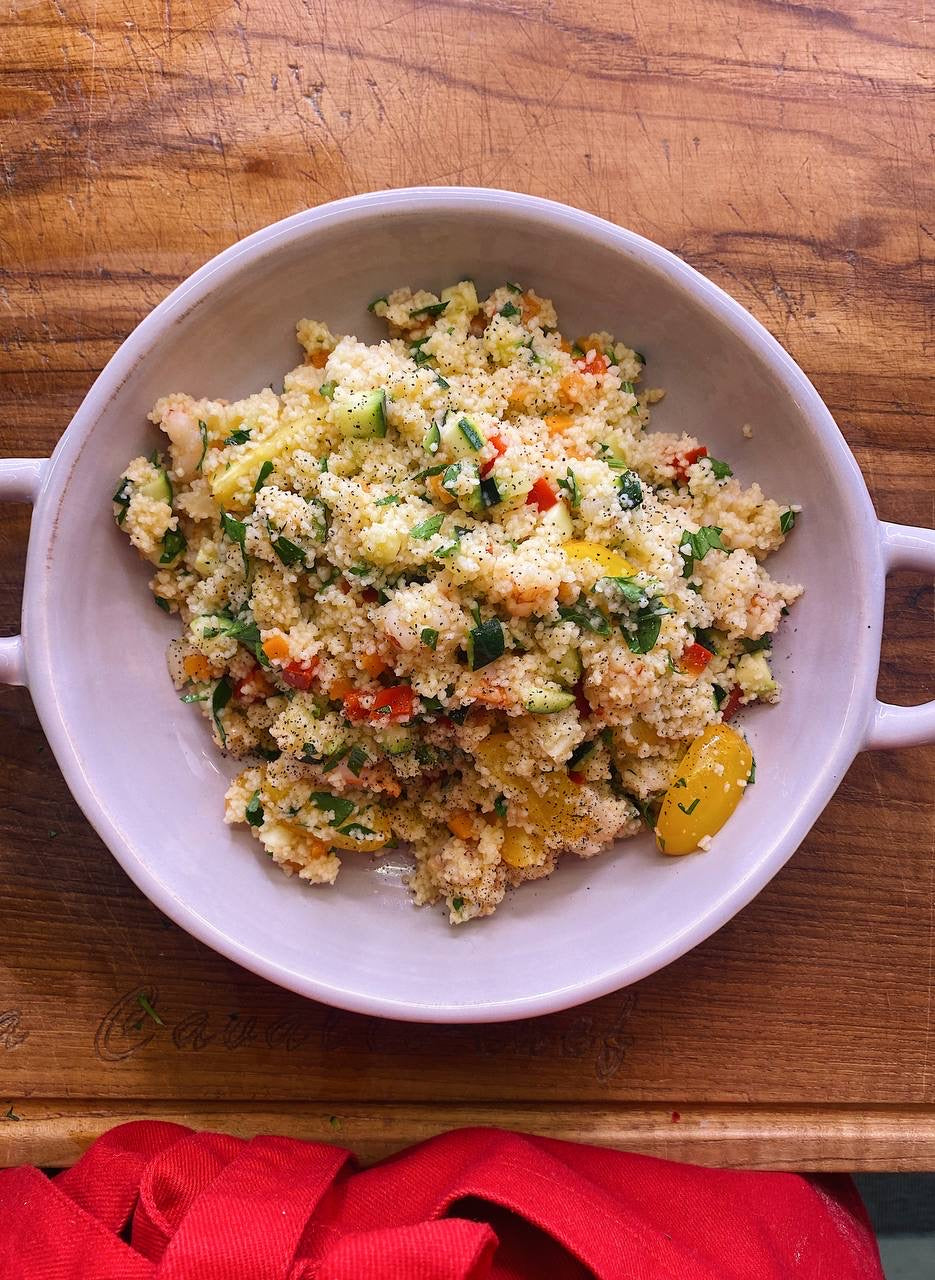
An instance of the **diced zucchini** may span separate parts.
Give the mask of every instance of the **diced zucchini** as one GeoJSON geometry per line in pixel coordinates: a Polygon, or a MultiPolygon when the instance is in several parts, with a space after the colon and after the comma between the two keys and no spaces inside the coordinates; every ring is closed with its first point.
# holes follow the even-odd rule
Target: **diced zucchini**
{"type": "Polygon", "coordinates": [[[600,744],[598,740],[584,741],[573,751],[567,763],[567,769],[572,770],[582,770],[595,754],[600,744]]]}
{"type": "Polygon", "coordinates": [[[500,502],[516,508],[524,503],[532,486],[527,479],[518,477],[507,468],[501,460],[491,477],[495,480],[500,497],[500,502]]]}
{"type": "Polygon", "coordinates": [[[413,742],[413,736],[408,730],[400,726],[387,726],[378,736],[379,744],[388,755],[399,756],[407,754],[412,750],[413,742]]]}
{"type": "Polygon", "coordinates": [[[554,665],[556,677],[562,685],[570,687],[575,685],[582,675],[582,663],[579,651],[575,647],[570,647],[554,665]]]}
{"type": "Polygon", "coordinates": [[[252,489],[263,463],[277,458],[292,446],[294,429],[291,424],[284,424],[271,433],[265,440],[244,451],[238,459],[225,469],[214,474],[211,480],[211,489],[214,497],[223,508],[243,509],[253,501],[252,489]],[[246,487],[247,493],[241,498],[238,491],[246,487]],[[250,484],[243,485],[247,478],[250,484]]]}
{"type": "Polygon", "coordinates": [[[173,496],[171,481],[165,468],[161,468],[156,478],[141,486],[139,492],[152,499],[171,505],[173,496]]]}
{"type": "Polygon", "coordinates": [[[457,458],[472,458],[485,444],[485,437],[472,421],[462,413],[448,413],[440,427],[441,446],[446,456],[457,458]]]}
{"type": "Polygon", "coordinates": [[[575,700],[574,693],[554,685],[546,685],[532,690],[529,694],[524,704],[527,711],[534,714],[551,714],[565,710],[573,704],[575,700]]]}
{"type": "Polygon", "coordinates": [[[571,538],[573,531],[573,522],[565,502],[558,502],[548,510],[540,515],[538,526],[540,530],[545,530],[555,534],[560,542],[571,538]]]}
{"type": "Polygon", "coordinates": [[[344,437],[363,439],[384,437],[387,431],[386,410],[386,393],[382,388],[376,391],[351,394],[348,399],[339,403],[332,401],[333,420],[344,437]]]}
{"type": "Polygon", "coordinates": [[[476,463],[461,461],[451,464],[443,473],[441,483],[443,488],[453,496],[462,510],[471,513],[476,513],[484,510],[485,502],[476,463]],[[470,480],[470,488],[466,487],[463,479],[467,475],[470,480]],[[463,486],[465,491],[461,492],[463,486]]]}
{"type": "Polygon", "coordinates": [[[778,687],[772,675],[765,652],[760,652],[745,654],[739,658],[735,665],[738,682],[745,693],[761,698],[768,698],[775,693],[778,687]]]}
{"type": "Polygon", "coordinates": [[[209,539],[203,539],[199,545],[194,566],[196,573],[203,578],[210,576],[218,564],[218,551],[216,543],[209,539]]]}
{"type": "Polygon", "coordinates": [[[477,670],[502,656],[505,649],[505,640],[502,625],[498,619],[494,618],[481,623],[469,631],[466,644],[468,660],[468,664],[471,670],[477,670]]]}

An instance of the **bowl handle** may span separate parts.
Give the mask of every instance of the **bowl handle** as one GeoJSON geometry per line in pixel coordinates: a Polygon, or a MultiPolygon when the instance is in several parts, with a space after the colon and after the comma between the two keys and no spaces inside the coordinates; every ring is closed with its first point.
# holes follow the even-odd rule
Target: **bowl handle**
{"type": "MultiPolygon", "coordinates": [[[[0,459],[0,501],[35,503],[43,483],[49,464],[48,458],[28,458],[24,459],[0,459]]],[[[21,635],[0,638],[0,684],[11,685],[27,685],[27,678],[23,640],[21,635]]]]}
{"type": "MultiPolygon", "coordinates": [[[[935,700],[916,706],[899,706],[883,703],[874,698],[863,749],[885,749],[915,745],[935,743],[935,700]]],[[[880,522],[881,549],[886,574],[898,569],[916,569],[935,573],[935,530],[880,522]]]]}

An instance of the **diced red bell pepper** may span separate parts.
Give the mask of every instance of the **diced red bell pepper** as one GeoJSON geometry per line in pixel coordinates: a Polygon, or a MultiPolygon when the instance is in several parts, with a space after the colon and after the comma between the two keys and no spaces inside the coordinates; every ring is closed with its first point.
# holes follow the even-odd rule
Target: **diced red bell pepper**
{"type": "Polygon", "coordinates": [[[570,781],[577,785],[583,785],[586,779],[585,774],[579,771],[569,771],[568,776],[570,781]]]}
{"type": "Polygon", "coordinates": [[[368,720],[372,723],[376,724],[407,720],[413,716],[414,696],[411,686],[399,685],[372,693],[350,692],[343,698],[343,707],[345,716],[352,721],[368,720]]]}
{"type": "Polygon", "coordinates": [[[503,455],[507,451],[507,446],[498,433],[488,438],[488,443],[492,445],[496,451],[496,457],[483,464],[480,470],[480,474],[481,478],[486,478],[495,465],[497,458],[503,455]]]}
{"type": "Polygon", "coordinates": [[[609,363],[606,356],[601,352],[596,351],[588,357],[587,352],[584,357],[575,360],[576,366],[583,372],[594,374],[601,374],[606,373],[609,367],[609,363]]]}
{"type": "Polygon", "coordinates": [[[586,696],[584,688],[584,683],[583,678],[578,680],[574,687],[575,701],[576,708],[581,716],[589,717],[592,713],[592,708],[586,696]]]}
{"type": "Polygon", "coordinates": [[[547,478],[543,476],[536,480],[526,498],[526,505],[534,505],[542,512],[547,511],[556,505],[558,501],[558,494],[547,478]]]}
{"type": "Polygon", "coordinates": [[[678,454],[672,459],[679,484],[686,484],[688,480],[688,468],[693,464],[708,454],[707,447],[702,445],[678,454]]]}
{"type": "Polygon", "coordinates": [[[694,676],[701,674],[707,666],[713,656],[712,652],[695,641],[683,651],[681,659],[681,668],[684,673],[694,676]]]}
{"type": "Polygon", "coordinates": [[[730,720],[736,713],[741,704],[741,690],[736,684],[732,689],[722,708],[722,718],[725,722],[730,720]]]}
{"type": "Polygon", "coordinates": [[[282,667],[280,674],[285,682],[297,690],[306,691],[310,689],[319,664],[316,658],[307,663],[302,663],[295,661],[290,662],[282,667]]]}
{"type": "Polygon", "coordinates": [[[378,601],[379,595],[376,589],[368,585],[362,592],[362,598],[365,603],[374,603],[378,601]]]}

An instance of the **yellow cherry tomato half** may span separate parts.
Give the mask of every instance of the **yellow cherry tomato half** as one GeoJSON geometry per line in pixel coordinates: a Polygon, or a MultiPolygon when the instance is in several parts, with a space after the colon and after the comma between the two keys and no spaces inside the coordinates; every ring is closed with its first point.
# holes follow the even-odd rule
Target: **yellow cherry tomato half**
{"type": "Polygon", "coordinates": [[[751,769],[753,757],[749,747],[743,738],[726,724],[709,725],[689,748],[680,765],[677,777],[665,794],[655,829],[659,850],[669,855],[680,855],[696,851],[701,840],[718,832],[731,816],[743,794],[751,769]]]}
{"type": "Polygon", "coordinates": [[[636,571],[629,561],[621,554],[601,544],[580,540],[571,540],[564,543],[562,548],[569,559],[573,561],[587,560],[593,562],[602,572],[603,576],[616,577],[631,577],[636,571]]]}
{"type": "Polygon", "coordinates": [[[384,815],[377,810],[365,811],[355,814],[346,823],[343,831],[335,831],[330,838],[330,845],[343,851],[368,853],[376,851],[390,843],[392,836],[391,828],[384,815]]]}

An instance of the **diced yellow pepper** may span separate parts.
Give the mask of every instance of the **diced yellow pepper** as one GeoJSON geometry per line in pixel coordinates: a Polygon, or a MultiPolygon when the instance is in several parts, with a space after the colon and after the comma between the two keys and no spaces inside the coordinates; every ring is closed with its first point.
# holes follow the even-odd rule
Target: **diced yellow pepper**
{"type": "Polygon", "coordinates": [[[566,844],[574,843],[587,835],[594,822],[588,811],[585,790],[572,782],[563,768],[548,774],[548,788],[545,794],[541,795],[516,776],[506,749],[509,734],[492,734],[478,745],[475,754],[504,790],[522,788],[531,823],[543,830],[558,832],[566,844]]]}
{"type": "Polygon", "coordinates": [[[347,824],[356,823],[371,830],[372,834],[357,836],[336,831],[331,838],[331,845],[341,850],[369,853],[374,852],[387,845],[392,837],[392,831],[386,817],[377,809],[354,814],[347,824]]]}
{"type": "Polygon", "coordinates": [[[563,549],[567,557],[573,561],[588,560],[597,565],[603,572],[604,576],[613,577],[631,577],[636,571],[629,561],[621,554],[600,544],[579,540],[571,540],[563,544],[563,549]]]}
{"type": "Polygon", "coordinates": [[[701,840],[718,832],[732,815],[743,794],[751,769],[753,757],[748,745],[741,736],[724,723],[708,726],[689,748],[680,764],[678,776],[666,792],[656,826],[657,843],[661,851],[670,855],[680,855],[696,850],[701,840]]]}
{"type": "Polygon", "coordinates": [[[544,862],[545,852],[543,840],[519,827],[506,827],[501,852],[503,861],[515,868],[540,865],[544,862]]]}
{"type": "Polygon", "coordinates": [[[287,450],[292,441],[294,427],[290,424],[284,424],[271,433],[266,439],[247,450],[227,468],[214,474],[211,479],[211,490],[216,501],[225,508],[244,509],[250,505],[250,500],[244,501],[237,495],[246,478],[253,484],[263,463],[274,460],[280,454],[287,450]]]}

